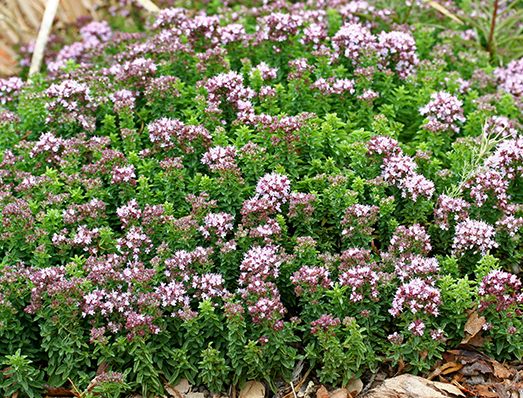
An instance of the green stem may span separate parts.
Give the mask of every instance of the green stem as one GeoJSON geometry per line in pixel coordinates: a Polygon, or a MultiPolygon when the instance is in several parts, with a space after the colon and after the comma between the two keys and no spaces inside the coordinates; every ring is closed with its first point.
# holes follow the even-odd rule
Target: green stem
{"type": "MultiPolygon", "coordinates": [[[[404,18],[403,19],[401,23],[402,24],[406,23],[407,20],[410,15],[411,12],[413,7],[414,7],[415,0],[411,0],[411,4],[408,8],[404,18]]],[[[496,1],[497,3],[497,0],[496,1]]]]}

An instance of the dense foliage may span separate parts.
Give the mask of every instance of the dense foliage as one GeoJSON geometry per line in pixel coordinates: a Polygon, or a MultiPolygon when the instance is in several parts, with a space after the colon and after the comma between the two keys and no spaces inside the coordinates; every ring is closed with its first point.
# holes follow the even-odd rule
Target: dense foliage
{"type": "MultiPolygon", "coordinates": [[[[424,2],[313,0],[304,3],[270,2],[208,3],[204,10],[169,7],[147,20],[140,10],[112,7],[109,22],[83,22],[76,42],[64,44],[55,36],[48,50],[45,71],[28,82],[18,78],[0,79],[0,357],[11,376],[0,383],[6,396],[16,391],[38,397],[42,383],[86,388],[103,360],[110,365],[93,391],[116,397],[130,389],[140,389],[144,396],[153,396],[182,377],[218,392],[251,379],[266,380],[273,388],[276,378],[289,379],[298,360],[304,358],[324,382],[339,383],[375,368],[383,360],[405,364],[410,372],[426,372],[446,348],[455,346],[464,336],[464,324],[472,310],[485,317],[483,351],[502,359],[523,356],[522,296],[520,279],[523,178],[523,64],[520,35],[522,29],[521,2],[445,1],[446,16],[424,2]]],[[[31,45],[22,50],[29,57],[31,45]]]]}

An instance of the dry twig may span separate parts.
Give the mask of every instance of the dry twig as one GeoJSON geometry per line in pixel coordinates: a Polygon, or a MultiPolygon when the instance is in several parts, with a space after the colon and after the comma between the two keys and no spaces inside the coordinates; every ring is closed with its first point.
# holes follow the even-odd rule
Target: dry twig
{"type": "Polygon", "coordinates": [[[38,34],[33,55],[29,72],[29,77],[32,77],[34,74],[38,73],[41,67],[44,53],[57,9],[58,7],[59,0],[48,0],[42,21],[42,24],[38,34]]]}

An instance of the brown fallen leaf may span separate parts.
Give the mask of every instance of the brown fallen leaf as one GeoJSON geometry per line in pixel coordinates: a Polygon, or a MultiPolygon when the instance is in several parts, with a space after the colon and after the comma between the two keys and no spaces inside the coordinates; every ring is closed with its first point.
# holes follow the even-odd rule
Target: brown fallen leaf
{"type": "Polygon", "coordinates": [[[63,388],[47,387],[43,387],[47,390],[46,394],[53,397],[74,397],[78,396],[77,394],[70,390],[65,389],[63,388]]]}
{"type": "Polygon", "coordinates": [[[455,372],[459,370],[464,366],[455,362],[449,362],[437,368],[432,372],[431,372],[427,378],[428,380],[432,380],[435,377],[440,375],[444,375],[455,372]]]}
{"type": "MultiPolygon", "coordinates": [[[[185,393],[184,398],[205,398],[205,394],[202,392],[190,392],[186,394],[185,393]]],[[[252,396],[251,398],[253,398],[252,396]]]]}
{"type": "Polygon", "coordinates": [[[466,336],[460,344],[468,344],[476,335],[482,331],[483,326],[486,322],[486,318],[482,316],[480,317],[476,311],[473,311],[469,316],[466,324],[464,329],[466,336]]]}
{"type": "Polygon", "coordinates": [[[164,386],[165,390],[171,397],[182,398],[184,398],[183,397],[178,390],[177,390],[172,386],[170,384],[166,383],[164,386]]]}
{"type": "MultiPolygon", "coordinates": [[[[240,392],[239,397],[240,398],[263,398],[265,395],[265,387],[262,383],[255,381],[248,381],[243,387],[240,392]]],[[[191,394],[186,394],[186,397],[190,395],[191,394]]]]}
{"type": "Polygon", "coordinates": [[[455,362],[456,360],[456,354],[453,353],[448,351],[445,351],[442,355],[443,360],[447,363],[451,362],[455,362]]]}
{"type": "Polygon", "coordinates": [[[345,388],[341,388],[333,393],[330,398],[346,398],[353,397],[349,393],[345,388]]]}
{"type": "Polygon", "coordinates": [[[397,373],[400,374],[403,370],[405,368],[405,364],[402,357],[400,356],[398,365],[398,369],[397,373]]]}
{"type": "Polygon", "coordinates": [[[327,389],[323,385],[317,390],[316,395],[316,397],[319,398],[329,398],[330,396],[330,395],[327,389]]]}
{"type": "Polygon", "coordinates": [[[448,352],[456,356],[456,362],[460,362],[465,365],[460,371],[461,374],[466,375],[471,375],[478,371],[484,374],[490,373],[499,379],[511,379],[514,375],[514,370],[506,367],[494,359],[480,353],[466,350],[453,350],[448,352]]]}
{"type": "Polygon", "coordinates": [[[436,388],[441,391],[444,391],[452,396],[452,395],[456,395],[463,396],[463,395],[459,389],[456,389],[456,387],[449,383],[434,382],[436,388]]]}
{"type": "Polygon", "coordinates": [[[360,378],[356,378],[358,379],[349,379],[349,380],[345,386],[345,387],[351,396],[357,396],[363,390],[364,386],[364,385],[360,378]]]}
{"type": "Polygon", "coordinates": [[[459,383],[455,380],[453,380],[452,379],[451,384],[455,386],[460,390],[472,395],[475,395],[474,392],[471,391],[464,387],[459,383]]]}
{"type": "Polygon", "coordinates": [[[474,392],[478,394],[480,398],[499,398],[499,395],[495,392],[492,391],[490,386],[482,385],[478,385],[474,387],[474,392]]]}
{"type": "Polygon", "coordinates": [[[464,381],[464,376],[459,373],[455,373],[452,378],[451,383],[456,382],[460,383],[464,381]]]}
{"type": "Polygon", "coordinates": [[[467,364],[476,362],[479,360],[485,361],[489,361],[490,359],[488,356],[484,355],[479,352],[475,351],[471,351],[463,349],[458,349],[460,350],[452,350],[448,352],[455,354],[457,358],[455,362],[460,362],[463,364],[467,364]]]}
{"type": "Polygon", "coordinates": [[[477,361],[467,365],[463,367],[459,372],[465,376],[473,376],[478,374],[478,372],[482,373],[483,374],[492,374],[494,370],[493,371],[493,367],[489,365],[489,364],[482,360],[477,360],[477,361]]]}
{"type": "Polygon", "coordinates": [[[105,360],[103,360],[98,367],[96,372],[95,376],[99,376],[101,374],[106,372],[110,364],[105,360]]]}
{"type": "Polygon", "coordinates": [[[478,334],[471,338],[469,341],[468,345],[472,346],[473,347],[483,347],[483,345],[486,339],[482,336],[482,333],[478,333],[478,334]]]}
{"type": "Polygon", "coordinates": [[[511,398],[511,395],[504,385],[499,383],[495,383],[494,387],[500,398],[511,398]]]}
{"type": "Polygon", "coordinates": [[[181,378],[177,385],[173,386],[174,389],[181,394],[185,394],[189,392],[191,390],[192,386],[186,378],[181,378]]]}
{"type": "Polygon", "coordinates": [[[377,388],[370,391],[366,396],[368,398],[395,398],[399,397],[406,398],[435,398],[462,397],[466,396],[457,387],[450,384],[430,381],[420,377],[406,374],[394,378],[385,380],[384,383],[377,388]]]}
{"type": "Polygon", "coordinates": [[[497,361],[491,358],[490,362],[493,367],[494,372],[494,376],[501,379],[507,379],[512,377],[513,376],[513,372],[509,369],[508,369],[500,363],[497,361]]]}
{"type": "Polygon", "coordinates": [[[2,379],[7,379],[12,377],[12,374],[8,374],[6,377],[5,373],[6,373],[10,371],[11,371],[11,367],[6,367],[8,368],[4,368],[1,372],[3,373],[2,377],[3,375],[2,379]]]}

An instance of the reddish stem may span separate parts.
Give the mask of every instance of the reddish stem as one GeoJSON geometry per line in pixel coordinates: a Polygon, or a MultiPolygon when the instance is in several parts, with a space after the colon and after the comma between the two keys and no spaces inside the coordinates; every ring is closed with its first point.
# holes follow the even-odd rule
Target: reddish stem
{"type": "Polygon", "coordinates": [[[488,51],[491,56],[492,56],[492,43],[494,31],[496,25],[496,21],[498,8],[498,1],[500,0],[495,0],[494,5],[493,15],[491,25],[490,33],[488,41],[488,51]]]}

